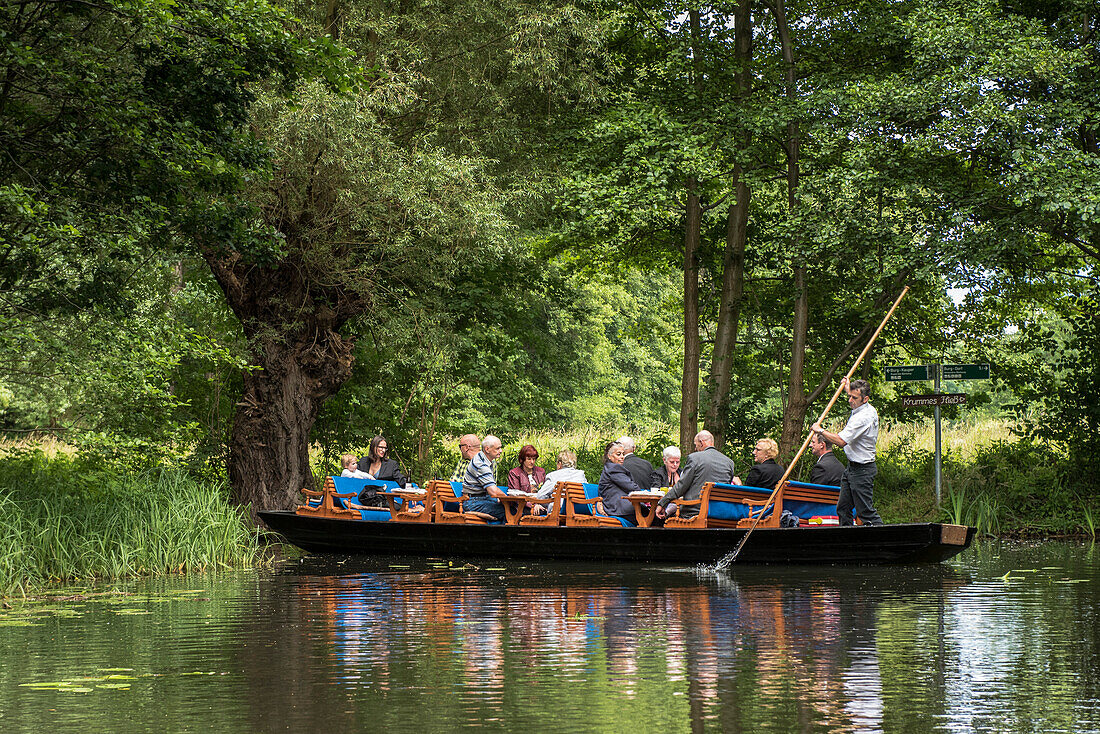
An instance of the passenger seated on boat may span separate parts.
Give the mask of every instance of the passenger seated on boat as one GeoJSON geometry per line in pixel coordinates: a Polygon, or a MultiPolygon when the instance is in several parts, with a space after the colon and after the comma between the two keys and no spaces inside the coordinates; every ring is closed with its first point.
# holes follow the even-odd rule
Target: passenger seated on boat
{"type": "Polygon", "coordinates": [[[836,456],[832,450],[833,444],[819,433],[811,433],[809,448],[817,460],[810,473],[809,482],[814,484],[839,486],[845,467],[836,456]]]}
{"type": "Polygon", "coordinates": [[[459,440],[460,459],[450,477],[450,482],[462,482],[466,471],[473,457],[480,448],[480,442],[478,438],[475,434],[467,434],[462,436],[459,440]]]}
{"type": "Polygon", "coordinates": [[[617,441],[611,441],[604,450],[604,466],[598,486],[600,500],[597,504],[597,509],[600,513],[634,522],[636,515],[633,504],[625,498],[628,493],[642,491],[623,464],[626,454],[624,447],[617,441]]]}
{"type": "Polygon", "coordinates": [[[546,479],[546,472],[542,467],[537,466],[538,452],[533,445],[528,444],[523,446],[520,450],[517,457],[518,465],[508,472],[507,481],[508,490],[515,490],[530,493],[536,493],[546,479]]]}
{"type": "Polygon", "coordinates": [[[733,477],[732,483],[738,485],[742,484],[753,487],[760,487],[773,490],[785,472],[785,468],[774,460],[778,455],[778,447],[775,441],[769,438],[762,438],[757,441],[753,452],[755,464],[746,475],[743,482],[739,476],[733,477]]]}
{"type": "Polygon", "coordinates": [[[654,471],[649,480],[650,488],[673,487],[680,477],[681,451],[677,446],[667,446],[662,453],[662,466],[654,471]]]}
{"type": "Polygon", "coordinates": [[[499,438],[488,434],[481,443],[482,450],[473,457],[462,482],[462,493],[470,498],[465,502],[465,510],[487,514],[501,521],[505,520],[505,509],[497,498],[507,494],[496,485],[496,461],[502,452],[502,444],[499,438]]]}
{"type": "Polygon", "coordinates": [[[409,481],[397,462],[388,458],[388,442],[384,437],[379,435],[371,440],[368,455],[358,461],[358,470],[372,475],[374,479],[395,481],[400,487],[405,487],[409,481]]]}
{"type": "MultiPolygon", "coordinates": [[[[558,453],[556,463],[557,468],[546,475],[546,479],[537,493],[539,499],[549,499],[554,493],[556,485],[560,482],[575,482],[583,484],[587,482],[584,471],[576,467],[577,458],[575,453],[569,450],[563,450],[558,453]]],[[[533,514],[542,514],[540,510],[546,511],[544,507],[537,506],[532,510],[533,514]]]]}
{"type": "MultiPolygon", "coordinates": [[[[735,473],[734,463],[714,447],[714,436],[708,431],[704,430],[695,435],[694,444],[695,451],[687,457],[681,477],[658,502],[656,513],[658,518],[663,519],[669,515],[668,505],[681,497],[687,500],[699,500],[703,485],[708,482],[730,483],[735,473]]],[[[682,517],[689,517],[699,513],[695,507],[685,507],[682,517]]]]}
{"type": "Polygon", "coordinates": [[[341,465],[343,469],[340,476],[348,478],[370,479],[372,480],[376,478],[368,473],[359,470],[357,464],[357,457],[353,454],[345,454],[341,456],[341,465]]]}

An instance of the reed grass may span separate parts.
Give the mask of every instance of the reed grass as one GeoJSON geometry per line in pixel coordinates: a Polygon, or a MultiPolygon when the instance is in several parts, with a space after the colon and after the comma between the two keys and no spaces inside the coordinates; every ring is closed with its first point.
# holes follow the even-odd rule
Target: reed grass
{"type": "Polygon", "coordinates": [[[0,460],[0,593],[18,592],[43,583],[106,580],[174,572],[205,570],[255,564],[262,557],[257,531],[246,522],[246,514],[230,504],[225,483],[195,480],[180,470],[158,470],[145,474],[118,475],[108,470],[92,469],[61,453],[49,457],[41,453],[0,460]]]}
{"type": "Polygon", "coordinates": [[[1001,526],[1001,517],[1002,509],[997,498],[989,495],[970,496],[965,490],[949,490],[945,499],[944,510],[947,520],[953,524],[974,526],[981,535],[996,535],[1001,526]]]}
{"type": "Polygon", "coordinates": [[[1083,508],[1083,518],[1085,522],[1085,528],[1092,542],[1096,540],[1096,530],[1097,522],[1092,510],[1088,505],[1083,508]]]}

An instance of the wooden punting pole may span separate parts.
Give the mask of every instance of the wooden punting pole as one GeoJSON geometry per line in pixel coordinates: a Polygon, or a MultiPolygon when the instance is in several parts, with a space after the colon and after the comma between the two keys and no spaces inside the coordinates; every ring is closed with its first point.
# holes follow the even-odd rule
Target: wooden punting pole
{"type": "MultiPolygon", "coordinates": [[[[758,515],[752,525],[742,538],[734,550],[718,562],[717,569],[723,570],[733,563],[764,515],[767,507],[773,504],[777,493],[784,486],[801,456],[809,445],[812,432],[808,432],[804,441],[799,450],[789,464],[783,476],[775,486],[767,502],[758,515]]],[[[906,286],[897,298],[868,342],[853,364],[846,376],[845,380],[850,380],[900,303],[910,289],[906,286]]],[[[840,384],[815,423],[822,423],[839,397],[844,381],[840,384]]]]}

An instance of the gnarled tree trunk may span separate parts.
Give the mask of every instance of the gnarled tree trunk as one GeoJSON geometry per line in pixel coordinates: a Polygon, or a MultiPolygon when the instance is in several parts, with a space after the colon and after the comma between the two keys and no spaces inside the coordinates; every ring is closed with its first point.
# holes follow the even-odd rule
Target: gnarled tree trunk
{"type": "Polygon", "coordinates": [[[251,346],[253,368],[244,373],[244,387],[233,424],[229,445],[228,470],[233,501],[250,505],[254,520],[257,510],[286,509],[295,504],[299,488],[314,487],[308,457],[309,435],[323,405],[351,376],[353,341],[341,337],[338,331],[350,315],[362,307],[344,292],[329,291],[309,282],[300,264],[284,259],[277,267],[267,268],[243,261],[239,256],[208,253],[206,259],[240,322],[251,346]]]}

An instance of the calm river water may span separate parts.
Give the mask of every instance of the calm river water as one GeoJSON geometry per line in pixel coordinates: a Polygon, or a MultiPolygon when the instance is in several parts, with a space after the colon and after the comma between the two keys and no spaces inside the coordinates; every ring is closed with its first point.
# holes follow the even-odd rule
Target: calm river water
{"type": "Polygon", "coordinates": [[[932,732],[1100,732],[1100,552],[1089,546],[1050,543],[1028,546],[986,542],[938,566],[878,568],[794,568],[734,567],[726,576],[675,567],[505,563],[469,566],[443,561],[303,558],[273,570],[147,581],[94,590],[98,596],[0,611],[0,732],[347,731],[444,732],[462,728],[530,732],[932,732]]]}

